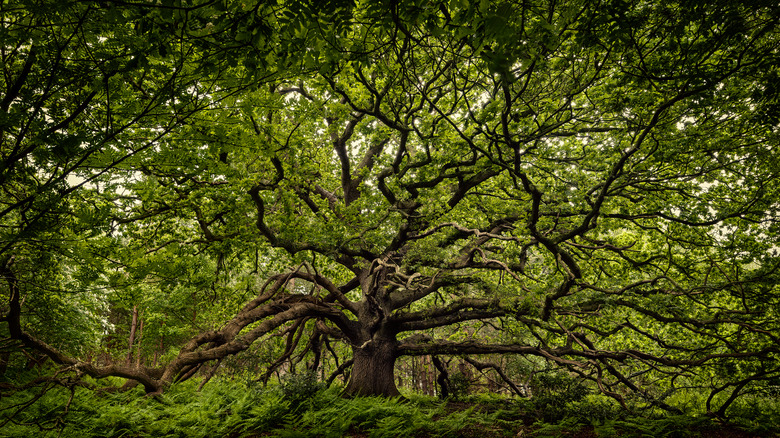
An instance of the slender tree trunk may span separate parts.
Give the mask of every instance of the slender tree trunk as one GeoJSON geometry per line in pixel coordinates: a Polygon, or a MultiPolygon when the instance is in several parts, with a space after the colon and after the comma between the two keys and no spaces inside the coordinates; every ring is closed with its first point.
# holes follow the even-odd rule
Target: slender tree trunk
{"type": "Polygon", "coordinates": [[[344,392],[346,396],[367,396],[378,395],[391,397],[400,395],[395,383],[394,374],[394,369],[396,357],[396,341],[392,339],[377,340],[376,338],[362,348],[353,347],[353,364],[349,382],[344,392]]]}
{"type": "Polygon", "coordinates": [[[164,335],[161,334],[158,346],[155,350],[153,362],[153,367],[157,367],[159,362],[159,358],[163,351],[164,345],[164,335]]]}
{"type": "Polygon", "coordinates": [[[417,373],[417,365],[418,359],[416,356],[412,356],[411,359],[411,385],[414,391],[416,392],[420,391],[419,381],[417,373]]]}
{"type": "Polygon", "coordinates": [[[137,344],[136,351],[137,349],[136,360],[136,367],[140,367],[142,363],[142,353],[141,344],[143,337],[144,322],[143,315],[143,311],[141,311],[139,317],[139,323],[137,339],[137,344]]]}
{"type": "Polygon", "coordinates": [[[418,373],[420,384],[420,390],[422,394],[431,396],[435,395],[434,373],[431,358],[431,356],[420,356],[420,364],[418,368],[418,373]]]}
{"type": "Polygon", "coordinates": [[[127,365],[130,365],[132,363],[133,351],[135,340],[136,331],[138,322],[138,307],[134,305],[133,311],[129,337],[128,344],[128,355],[126,361],[127,365]]]}

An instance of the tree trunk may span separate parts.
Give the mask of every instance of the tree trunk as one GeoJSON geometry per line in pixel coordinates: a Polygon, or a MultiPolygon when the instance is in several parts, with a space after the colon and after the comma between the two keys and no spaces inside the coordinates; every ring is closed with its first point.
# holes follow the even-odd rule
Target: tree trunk
{"type": "Polygon", "coordinates": [[[126,360],[126,364],[129,365],[132,363],[133,354],[133,350],[135,342],[135,338],[138,321],[138,306],[133,306],[132,320],[131,323],[128,344],[128,354],[126,360]]]}
{"type": "Polygon", "coordinates": [[[435,367],[439,372],[439,374],[436,380],[438,384],[440,389],[439,396],[441,398],[448,398],[451,394],[450,387],[449,374],[446,365],[436,356],[431,356],[432,362],[435,367]]]}
{"type": "Polygon", "coordinates": [[[143,311],[140,312],[139,319],[140,319],[136,341],[137,344],[136,349],[137,353],[136,354],[136,367],[140,368],[142,363],[142,357],[141,342],[143,338],[144,321],[143,316],[143,311]]]}
{"type": "Polygon", "coordinates": [[[379,340],[375,339],[361,347],[353,347],[353,364],[349,382],[343,393],[348,396],[384,396],[391,397],[400,395],[395,383],[394,374],[394,369],[396,357],[396,341],[392,339],[379,340]]]}

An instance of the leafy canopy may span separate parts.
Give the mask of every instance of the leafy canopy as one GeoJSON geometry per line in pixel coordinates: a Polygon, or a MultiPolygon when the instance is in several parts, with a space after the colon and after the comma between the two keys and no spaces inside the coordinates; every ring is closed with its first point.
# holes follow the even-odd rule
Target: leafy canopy
{"type": "Polygon", "coordinates": [[[117,375],[140,381],[150,392],[192,375],[204,365],[249,349],[267,349],[271,369],[306,361],[311,369],[337,368],[352,356],[354,370],[347,392],[392,394],[394,359],[408,355],[513,353],[569,370],[622,402],[621,387],[671,411],[663,399],[680,387],[706,388],[708,409],[722,416],[741,391],[776,384],[778,378],[777,249],[778,221],[777,6],[769,3],[632,2],[328,2],[183,2],[107,7],[74,3],[58,9],[10,5],[4,23],[3,141],[2,250],[9,338],[94,376],[117,375]],[[71,336],[56,336],[29,325],[42,304],[70,296],[60,313],[89,312],[76,332],[99,339],[98,316],[116,308],[121,326],[134,306],[146,309],[147,329],[169,339],[163,359],[123,366],[82,362],[71,336]],[[387,368],[391,378],[373,386],[362,379],[387,368]],[[273,344],[278,333],[286,334],[284,345],[273,344]]]}

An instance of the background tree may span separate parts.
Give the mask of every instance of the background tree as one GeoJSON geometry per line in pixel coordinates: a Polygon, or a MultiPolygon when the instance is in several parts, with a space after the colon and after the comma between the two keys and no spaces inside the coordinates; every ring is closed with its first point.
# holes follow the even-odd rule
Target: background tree
{"type": "Polygon", "coordinates": [[[4,365],[18,348],[42,351],[59,362],[77,362],[50,348],[44,340],[89,356],[81,347],[99,342],[108,326],[105,314],[108,303],[104,270],[111,266],[111,247],[104,235],[114,233],[121,221],[111,222],[117,188],[136,171],[125,164],[129,158],[154,148],[165,135],[216,103],[208,93],[218,85],[227,96],[242,85],[224,74],[231,59],[220,59],[213,53],[226,50],[209,44],[227,32],[222,22],[206,23],[215,10],[197,5],[189,7],[138,5],[120,7],[88,2],[4,2],[0,10],[2,21],[2,99],[0,103],[0,265],[7,299],[2,320],[8,322],[2,354],[4,365]]]}
{"type": "MultiPolygon", "coordinates": [[[[192,291],[192,310],[207,296],[228,322],[193,315],[192,337],[157,367],[94,369],[94,365],[49,355],[96,375],[119,374],[142,382],[150,392],[195,373],[202,366],[283,334],[285,346],[273,369],[297,355],[316,371],[330,355],[339,372],[352,363],[346,394],[398,395],[393,373],[396,358],[411,355],[474,355],[500,353],[542,358],[594,383],[603,392],[620,400],[627,390],[670,410],[664,399],[682,385],[710,390],[707,408],[722,416],[740,392],[778,380],[776,252],[778,170],[772,147],[777,141],[776,94],[771,83],[777,75],[776,7],[768,4],[701,4],[683,1],[656,5],[623,3],[407,2],[342,4],[334,1],[321,11],[304,3],[244,7],[235,17],[236,41],[252,41],[249,24],[259,16],[268,28],[279,29],[276,49],[260,57],[245,46],[230,51],[224,32],[206,41],[243,61],[220,72],[227,79],[197,95],[212,103],[210,109],[154,142],[154,147],[126,159],[114,185],[83,191],[118,204],[109,214],[118,233],[117,268],[139,282],[156,283],[161,294],[178,284],[192,291]],[[180,256],[200,261],[214,272],[211,286],[180,275],[180,256]],[[257,85],[237,93],[230,86],[247,80],[257,85]],[[350,359],[333,343],[351,350],[350,359]]],[[[209,69],[196,71],[209,84],[209,69]]]]}

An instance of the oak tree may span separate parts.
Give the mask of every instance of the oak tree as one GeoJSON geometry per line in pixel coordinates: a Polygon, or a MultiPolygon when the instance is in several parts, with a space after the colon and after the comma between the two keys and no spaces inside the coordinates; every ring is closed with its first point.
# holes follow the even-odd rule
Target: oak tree
{"type": "MultiPolygon", "coordinates": [[[[4,262],[10,336],[58,361],[94,376],[117,375],[140,381],[150,393],[196,373],[204,365],[286,337],[273,368],[299,354],[316,371],[331,354],[341,370],[352,367],[345,392],[351,395],[398,395],[393,368],[402,356],[511,354],[544,359],[594,383],[602,392],[621,400],[628,391],[670,410],[664,398],[682,386],[708,390],[707,409],[721,415],[741,392],[771,384],[780,378],[777,269],[778,193],[778,7],[768,2],[527,2],[331,2],[320,6],[308,2],[248,3],[196,2],[155,9],[155,13],[178,14],[178,41],[191,45],[197,66],[178,56],[191,79],[168,104],[177,115],[187,95],[204,104],[190,118],[172,116],[170,131],[144,118],[146,105],[125,109],[130,131],[160,134],[143,140],[110,138],[104,125],[99,140],[85,138],[61,154],[66,163],[28,159],[28,174],[13,187],[41,193],[40,173],[62,182],[69,163],[94,150],[125,146],[121,161],[99,161],[95,185],[80,184],[84,199],[72,199],[70,208],[87,209],[85,199],[101,199],[109,206],[100,221],[114,240],[103,255],[116,262],[93,280],[98,285],[112,271],[160,289],[186,286],[224,308],[208,308],[226,320],[204,316],[184,342],[156,367],[85,362],[23,330],[18,274],[10,261],[4,262]],[[179,274],[180,256],[213,267],[213,281],[204,285],[179,274]],[[347,362],[330,344],[340,344],[352,353],[347,362]]],[[[73,122],[101,95],[95,123],[113,120],[108,89],[65,83],[73,122]]],[[[36,44],[18,43],[19,74],[23,75],[36,44]]],[[[48,128],[72,137],[92,125],[87,122],[48,128]]],[[[146,72],[129,58],[125,71],[134,79],[146,72]]],[[[101,28],[84,50],[86,54],[108,34],[101,28]]],[[[3,146],[4,163],[22,162],[15,155],[3,146]]],[[[164,57],[150,65],[180,71],[164,57]]],[[[12,195],[4,183],[4,206],[12,195]]]]}

